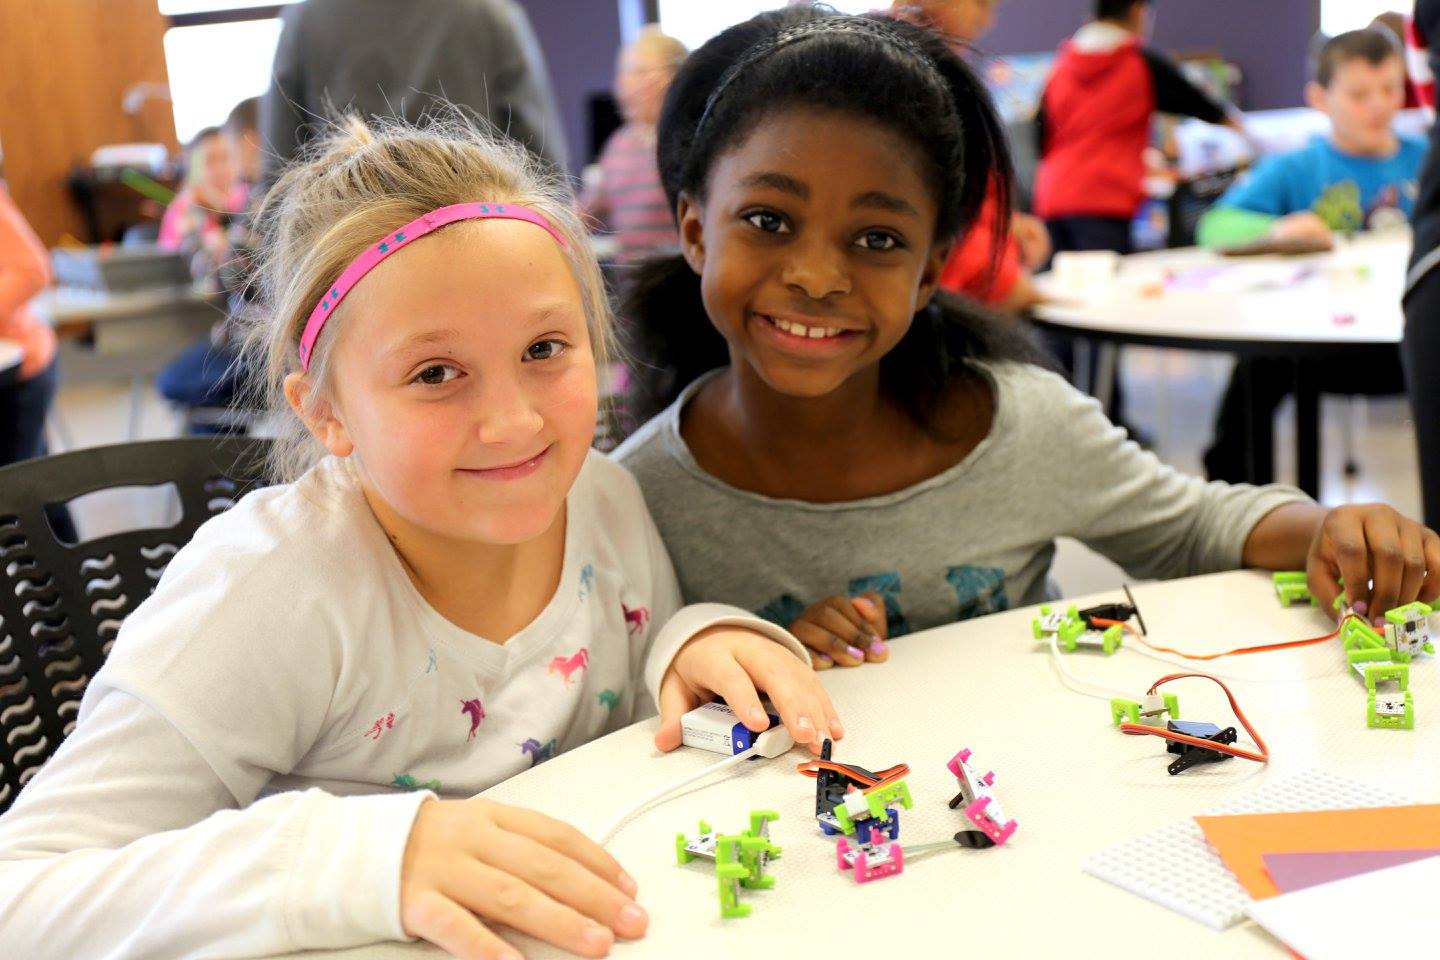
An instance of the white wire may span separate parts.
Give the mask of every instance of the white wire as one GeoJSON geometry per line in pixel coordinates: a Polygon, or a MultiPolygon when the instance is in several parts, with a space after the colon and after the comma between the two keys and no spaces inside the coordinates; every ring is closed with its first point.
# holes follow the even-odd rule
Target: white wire
{"type": "Polygon", "coordinates": [[[1065,665],[1063,656],[1059,651],[1057,634],[1051,633],[1049,637],[1049,645],[1053,662],[1062,679],[1062,683],[1074,692],[1090,697],[1107,701],[1117,698],[1134,700],[1132,695],[1083,680],[1071,673],[1065,665]]]}
{"type": "Polygon", "coordinates": [[[629,819],[649,806],[665,798],[696,781],[752,758],[760,755],[760,746],[758,743],[748,749],[690,774],[648,795],[641,800],[633,804],[612,820],[606,828],[599,836],[599,843],[603,846],[609,843],[629,819]]]}

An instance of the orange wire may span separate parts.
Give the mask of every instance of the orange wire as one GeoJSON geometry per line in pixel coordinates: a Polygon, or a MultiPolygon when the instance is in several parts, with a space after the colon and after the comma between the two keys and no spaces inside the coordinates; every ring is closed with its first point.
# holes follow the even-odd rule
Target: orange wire
{"type": "Polygon", "coordinates": [[[1340,633],[1340,626],[1327,635],[1298,640],[1238,648],[1223,652],[1208,654],[1194,654],[1152,644],[1127,622],[1119,621],[1103,618],[1093,618],[1091,622],[1104,626],[1120,626],[1132,634],[1137,641],[1151,650],[1199,661],[1207,661],[1229,656],[1268,652],[1300,647],[1322,643],[1334,639],[1340,633]]]}
{"type": "Polygon", "coordinates": [[[1258,749],[1256,752],[1143,724],[1121,724],[1120,731],[1128,735],[1144,735],[1157,736],[1170,741],[1183,743],[1266,764],[1271,757],[1262,738],[1244,715],[1233,694],[1223,681],[1211,675],[1200,673],[1169,674],[1156,681],[1146,693],[1153,695],[1162,684],[1175,680],[1189,678],[1201,678],[1210,680],[1220,686],[1227,698],[1233,713],[1258,749]]]}
{"type": "Polygon", "coordinates": [[[812,778],[817,777],[820,770],[826,770],[839,773],[847,778],[864,784],[863,792],[868,793],[889,785],[907,776],[910,770],[907,764],[901,763],[881,771],[876,772],[873,778],[861,775],[852,768],[834,761],[814,760],[797,766],[797,771],[812,778]]]}

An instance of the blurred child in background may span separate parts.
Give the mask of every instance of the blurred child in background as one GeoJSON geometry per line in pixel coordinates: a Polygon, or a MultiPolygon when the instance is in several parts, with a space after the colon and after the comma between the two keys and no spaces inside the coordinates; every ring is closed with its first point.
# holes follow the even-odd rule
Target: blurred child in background
{"type": "MultiPolygon", "coordinates": [[[[1048,260],[1052,246],[1045,224],[1033,215],[1016,210],[1010,218],[1008,236],[996,238],[996,200],[993,190],[979,219],[958,242],[940,278],[940,287],[972,297],[1005,312],[1020,313],[1040,300],[1030,274],[1048,260]]],[[[963,55],[993,28],[998,0],[895,0],[891,8],[892,16],[935,30],[963,55]]]]}
{"type": "Polygon", "coordinates": [[[56,338],[53,329],[34,315],[27,303],[51,282],[51,266],[46,248],[26,221],[0,179],[0,338],[20,346],[22,353],[18,369],[0,370],[0,466],[45,454],[44,422],[56,391],[56,338]]]}
{"type": "Polygon", "coordinates": [[[220,127],[208,127],[198,133],[186,149],[186,174],[184,186],[167,208],[161,223],[158,242],[162,249],[180,252],[189,259],[193,278],[212,290],[219,291],[218,270],[229,258],[231,247],[229,232],[235,217],[245,209],[246,191],[240,177],[240,166],[234,139],[220,127]]]}
{"type": "MultiPolygon", "coordinates": [[[[1422,139],[1397,135],[1392,124],[1405,99],[1405,74],[1401,48],[1386,31],[1367,29],[1340,34],[1326,42],[1318,53],[1306,94],[1309,105],[1330,117],[1332,130],[1300,149],[1262,159],[1250,175],[1233,186],[1201,220],[1196,236],[1205,245],[1239,244],[1265,238],[1330,247],[1333,234],[1406,223],[1414,213],[1421,165],[1428,145],[1422,139]]],[[[1239,358],[1216,419],[1214,441],[1204,455],[1205,469],[1212,480],[1267,482],[1273,477],[1272,424],[1275,411],[1294,386],[1289,358],[1239,358]],[[1247,457],[1247,436],[1253,438],[1254,462],[1247,457]]],[[[1386,348],[1322,363],[1317,373],[1322,391],[1354,394],[1399,392],[1404,382],[1398,351],[1386,348]]]]}

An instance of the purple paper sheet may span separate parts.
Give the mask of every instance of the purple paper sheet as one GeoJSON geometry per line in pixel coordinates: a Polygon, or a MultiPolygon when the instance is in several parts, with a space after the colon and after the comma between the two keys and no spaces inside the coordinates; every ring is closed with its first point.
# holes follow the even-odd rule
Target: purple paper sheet
{"type": "Polygon", "coordinates": [[[1440,849],[1406,849],[1400,850],[1316,852],[1275,853],[1261,856],[1272,880],[1281,893],[1287,893],[1324,883],[1407,863],[1440,854],[1440,849]]]}

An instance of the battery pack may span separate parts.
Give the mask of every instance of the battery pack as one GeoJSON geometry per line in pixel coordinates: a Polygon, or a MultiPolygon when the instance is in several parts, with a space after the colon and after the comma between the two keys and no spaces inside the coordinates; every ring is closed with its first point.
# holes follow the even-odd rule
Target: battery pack
{"type": "MultiPolygon", "coordinates": [[[[682,741],[683,745],[723,754],[732,755],[740,753],[752,747],[759,734],[746,727],[728,705],[718,700],[703,705],[682,716],[682,741]]],[[[779,718],[770,705],[764,704],[772,728],[779,724],[779,718]]]]}

